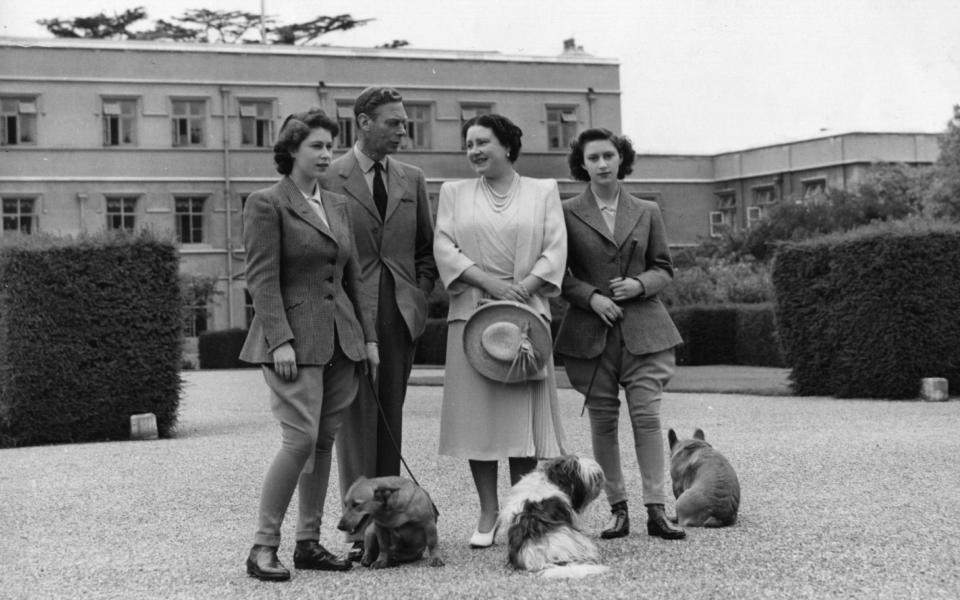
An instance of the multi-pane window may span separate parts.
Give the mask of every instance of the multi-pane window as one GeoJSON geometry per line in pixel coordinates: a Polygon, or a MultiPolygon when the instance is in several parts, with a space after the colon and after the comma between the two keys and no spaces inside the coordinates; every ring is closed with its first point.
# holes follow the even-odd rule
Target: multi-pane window
{"type": "Polygon", "coordinates": [[[404,144],[404,147],[416,149],[429,149],[431,146],[431,109],[430,105],[404,105],[408,118],[406,125],[408,143],[404,144]]]}
{"type": "Polygon", "coordinates": [[[348,148],[352,146],[355,140],[354,133],[355,116],[353,110],[353,103],[338,103],[336,109],[337,121],[339,129],[338,145],[342,148],[348,148]]]}
{"type": "Polygon", "coordinates": [[[206,198],[193,196],[180,196],[175,198],[175,211],[176,233],[180,242],[186,244],[203,243],[203,211],[206,198]]]}
{"type": "Polygon", "coordinates": [[[753,188],[753,204],[757,206],[763,206],[772,204],[776,202],[775,186],[759,186],[753,188]]]}
{"type": "Polygon", "coordinates": [[[33,233],[36,229],[35,198],[15,197],[4,197],[2,200],[2,234],[21,233],[28,234],[33,233]]]}
{"type": "Polygon", "coordinates": [[[723,232],[731,226],[732,220],[732,213],[724,211],[711,211],[709,214],[709,232],[711,237],[720,237],[723,232]]]}
{"type": "Polygon", "coordinates": [[[106,197],[106,206],[107,228],[111,230],[124,230],[129,232],[133,232],[135,227],[135,214],[137,202],[137,197],[133,196],[106,197]]]}
{"type": "Polygon", "coordinates": [[[764,207],[760,206],[751,206],[747,208],[747,227],[750,228],[763,218],[764,214],[764,207]]]}
{"type": "Polygon", "coordinates": [[[546,112],[548,148],[554,150],[568,148],[569,144],[575,137],[577,133],[577,115],[575,107],[548,107],[546,112]]]}
{"type": "Polygon", "coordinates": [[[137,99],[104,99],[102,107],[103,135],[103,145],[110,146],[136,145],[137,141],[137,99]]]}
{"type": "Polygon", "coordinates": [[[239,108],[240,112],[241,144],[245,146],[262,147],[271,147],[273,143],[273,103],[269,101],[241,101],[239,108]]]}
{"type": "Polygon", "coordinates": [[[172,143],[174,147],[195,146],[205,146],[206,101],[202,100],[172,100],[172,143]]]}
{"type": "Polygon", "coordinates": [[[810,200],[815,201],[824,195],[826,190],[826,178],[815,178],[802,181],[802,197],[804,201],[810,200]]]}
{"type": "MultiPolygon", "coordinates": [[[[492,105],[488,104],[461,103],[460,108],[460,120],[461,130],[464,123],[479,115],[492,113],[492,105]]],[[[461,149],[466,149],[466,143],[465,139],[461,139],[461,149]]]]}
{"type": "Polygon", "coordinates": [[[30,97],[0,97],[0,145],[35,145],[37,140],[37,105],[36,98],[30,97]]]}

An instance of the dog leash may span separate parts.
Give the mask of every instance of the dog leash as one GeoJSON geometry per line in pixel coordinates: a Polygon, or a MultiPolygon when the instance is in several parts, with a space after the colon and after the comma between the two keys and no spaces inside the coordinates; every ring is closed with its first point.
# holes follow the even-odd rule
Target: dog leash
{"type": "MultiPolygon", "coordinates": [[[[388,423],[386,414],[380,400],[378,391],[374,383],[369,374],[362,377],[367,383],[377,405],[378,411],[383,420],[384,427],[399,458],[410,478],[416,486],[422,488],[412,472],[403,456],[399,445],[388,423]]],[[[428,492],[424,488],[424,492],[430,501],[436,516],[439,516],[440,513],[428,492]]]]}

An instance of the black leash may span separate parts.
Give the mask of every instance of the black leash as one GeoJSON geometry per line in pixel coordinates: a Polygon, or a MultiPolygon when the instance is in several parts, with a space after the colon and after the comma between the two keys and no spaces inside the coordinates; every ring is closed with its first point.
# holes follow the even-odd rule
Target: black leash
{"type": "Polygon", "coordinates": [[[378,391],[369,373],[362,377],[367,383],[374,398],[385,428],[392,444],[409,476],[415,485],[423,489],[431,503],[436,516],[439,516],[439,511],[429,494],[419,483],[409,467],[403,456],[399,445],[388,423],[385,411],[380,400],[378,391]]]}

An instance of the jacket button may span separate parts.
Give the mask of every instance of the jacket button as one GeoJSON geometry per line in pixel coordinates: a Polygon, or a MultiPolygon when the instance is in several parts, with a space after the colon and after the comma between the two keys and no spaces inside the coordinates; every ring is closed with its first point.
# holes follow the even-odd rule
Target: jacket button
{"type": "Polygon", "coordinates": [[[331,294],[329,294],[325,296],[326,300],[332,300],[334,296],[331,294]]]}

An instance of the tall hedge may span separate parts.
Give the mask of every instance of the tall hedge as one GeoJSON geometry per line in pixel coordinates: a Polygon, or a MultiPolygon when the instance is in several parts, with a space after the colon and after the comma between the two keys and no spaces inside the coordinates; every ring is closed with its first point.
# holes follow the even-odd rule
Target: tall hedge
{"type": "Polygon", "coordinates": [[[677,350],[677,364],[693,366],[721,364],[783,367],[785,363],[779,345],[772,303],[756,304],[704,305],[676,307],[670,308],[670,314],[685,341],[677,350]]]}
{"type": "Polygon", "coordinates": [[[872,226],[844,234],[784,245],[776,253],[773,275],[776,290],[778,331],[792,371],[791,377],[796,394],[898,399],[917,397],[923,377],[946,377],[952,390],[960,386],[960,226],[920,220],[872,226]]]}
{"type": "Polygon", "coordinates": [[[76,239],[29,236],[0,244],[0,447],[129,438],[129,415],[148,412],[156,414],[159,434],[167,437],[176,423],[181,381],[179,375],[182,337],[181,300],[178,275],[179,259],[173,242],[146,231],[136,235],[114,233],[76,239]]]}

